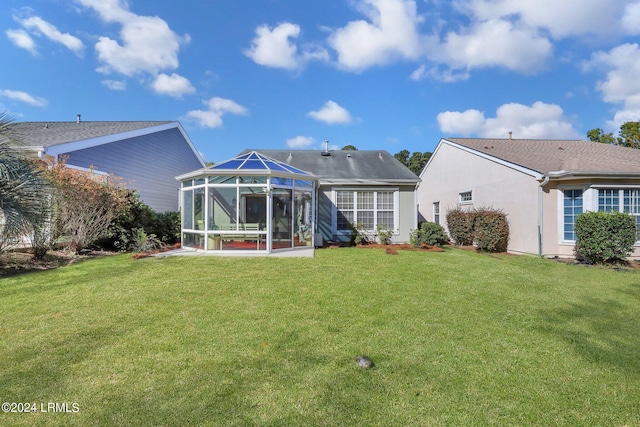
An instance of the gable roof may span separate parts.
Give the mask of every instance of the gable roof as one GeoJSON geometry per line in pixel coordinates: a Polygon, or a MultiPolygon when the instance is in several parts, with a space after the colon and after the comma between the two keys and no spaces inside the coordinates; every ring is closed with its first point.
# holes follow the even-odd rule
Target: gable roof
{"type": "Polygon", "coordinates": [[[401,184],[414,184],[420,181],[418,177],[394,157],[385,150],[333,150],[328,152],[320,150],[279,150],[257,149],[255,150],[245,150],[242,154],[252,151],[256,151],[301,170],[310,172],[318,178],[321,184],[388,184],[392,183],[401,184]]]}
{"type": "Polygon", "coordinates": [[[640,175],[640,150],[583,140],[549,140],[515,139],[450,138],[445,138],[444,141],[520,166],[545,175],[625,175],[640,175]]]}
{"type": "Polygon", "coordinates": [[[14,136],[25,146],[36,151],[41,151],[53,156],[78,150],[110,143],[140,136],[147,135],[172,129],[178,130],[200,163],[204,166],[205,162],[200,153],[195,147],[178,121],[93,121],[77,122],[18,122],[10,124],[10,129],[14,136]]]}
{"type": "Polygon", "coordinates": [[[129,132],[154,127],[171,123],[171,121],[87,121],[83,122],[16,122],[11,125],[11,129],[17,137],[21,139],[24,144],[31,147],[49,147],[62,144],[129,132]]]}

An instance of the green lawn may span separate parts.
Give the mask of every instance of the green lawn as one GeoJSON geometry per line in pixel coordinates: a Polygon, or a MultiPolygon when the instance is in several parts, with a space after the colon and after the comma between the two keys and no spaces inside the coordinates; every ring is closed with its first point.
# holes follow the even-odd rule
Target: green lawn
{"type": "Polygon", "coordinates": [[[78,404],[79,413],[0,413],[0,425],[128,425],[407,426],[456,425],[623,426],[640,425],[640,272],[568,265],[526,256],[494,256],[453,249],[440,253],[402,251],[394,256],[377,249],[319,249],[314,259],[185,257],[133,259],[129,254],[95,259],[51,271],[0,279],[0,402],[12,402],[59,403],[78,404]],[[354,357],[366,353],[376,364],[372,370],[358,368],[354,357]]]}

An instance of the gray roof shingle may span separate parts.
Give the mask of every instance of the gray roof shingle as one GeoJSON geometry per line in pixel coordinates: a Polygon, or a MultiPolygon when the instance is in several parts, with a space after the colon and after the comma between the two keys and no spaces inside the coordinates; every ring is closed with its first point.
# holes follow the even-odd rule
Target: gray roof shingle
{"type": "Polygon", "coordinates": [[[321,150],[285,150],[251,149],[243,152],[256,151],[270,157],[299,169],[312,173],[321,181],[369,181],[417,183],[420,179],[399,161],[385,150],[332,150],[330,156],[323,156],[321,150]]]}
{"type": "Polygon", "coordinates": [[[640,150],[589,141],[577,140],[544,140],[522,139],[490,139],[468,138],[443,138],[446,140],[543,174],[561,171],[568,173],[597,174],[640,174],[640,150]]]}
{"type": "Polygon", "coordinates": [[[16,122],[11,125],[11,129],[17,138],[21,140],[23,144],[32,147],[49,147],[70,142],[80,141],[84,140],[127,132],[172,123],[171,121],[86,121],[84,122],[16,122]]]}

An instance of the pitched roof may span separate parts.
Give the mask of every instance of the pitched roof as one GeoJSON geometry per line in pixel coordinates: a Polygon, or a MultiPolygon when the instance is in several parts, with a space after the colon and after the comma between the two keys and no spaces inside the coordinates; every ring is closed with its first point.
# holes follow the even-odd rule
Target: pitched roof
{"type": "Polygon", "coordinates": [[[385,150],[335,150],[328,152],[317,150],[279,150],[258,149],[242,152],[256,151],[294,167],[314,174],[321,182],[352,183],[417,183],[420,179],[399,161],[385,150]]]}
{"type": "Polygon", "coordinates": [[[118,134],[171,123],[171,121],[93,121],[77,122],[16,122],[11,125],[11,129],[14,133],[25,145],[33,147],[49,147],[61,144],[118,134]]]}
{"type": "Polygon", "coordinates": [[[525,168],[544,174],[559,172],[566,174],[640,174],[640,150],[589,141],[577,140],[544,140],[522,139],[490,139],[468,138],[445,138],[445,140],[525,168]]]}
{"type": "Polygon", "coordinates": [[[313,177],[313,175],[307,172],[286,164],[255,151],[250,151],[252,152],[242,154],[234,158],[217,164],[209,168],[211,170],[221,171],[219,170],[246,171],[250,170],[257,171],[268,171],[281,172],[303,176],[313,177]]]}

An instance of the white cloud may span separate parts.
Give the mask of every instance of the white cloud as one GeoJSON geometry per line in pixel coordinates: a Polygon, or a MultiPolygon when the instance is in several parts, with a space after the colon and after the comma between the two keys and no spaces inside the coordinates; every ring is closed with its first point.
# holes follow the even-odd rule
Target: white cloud
{"type": "Polygon", "coordinates": [[[348,111],[332,100],[328,100],[319,111],[312,111],[308,113],[308,116],[316,120],[321,121],[327,124],[347,124],[352,123],[353,119],[348,111]]]}
{"type": "Polygon", "coordinates": [[[338,53],[338,65],[347,70],[359,72],[376,65],[380,66],[388,64],[397,60],[416,60],[423,54],[427,38],[420,35],[417,28],[422,19],[417,13],[415,1],[411,0],[363,0],[357,9],[369,19],[349,22],[346,26],[336,30],[330,35],[328,43],[338,53]]]}
{"type": "Polygon", "coordinates": [[[244,107],[229,99],[214,97],[206,101],[202,102],[209,108],[206,110],[192,110],[187,113],[187,118],[195,120],[201,127],[214,128],[221,127],[223,124],[222,118],[225,114],[248,115],[248,110],[244,107]]]}
{"type": "Polygon", "coordinates": [[[37,53],[34,40],[28,33],[21,29],[17,29],[13,30],[9,30],[5,31],[5,33],[9,39],[14,45],[18,47],[26,50],[35,55],[37,53]]]}
{"type": "Polygon", "coordinates": [[[557,39],[572,36],[579,36],[593,34],[604,34],[617,32],[620,25],[619,21],[629,0],[481,0],[461,0],[456,4],[479,21],[489,21],[497,19],[508,19],[528,28],[548,31],[552,37],[557,39]]]}
{"type": "Polygon", "coordinates": [[[99,61],[103,64],[97,70],[106,74],[114,72],[129,76],[144,73],[155,75],[161,71],[177,69],[179,65],[178,54],[182,44],[188,43],[190,39],[188,35],[180,36],[170,29],[167,23],[162,19],[156,16],[140,16],[129,11],[127,2],[116,0],[75,0],[81,4],[96,11],[105,22],[117,23],[121,25],[120,41],[104,36],[100,37],[95,46],[99,61]]]}
{"type": "Polygon", "coordinates": [[[61,44],[79,56],[81,56],[84,49],[84,45],[80,39],[68,33],[62,33],[53,25],[39,17],[35,16],[22,19],[15,18],[22,26],[36,35],[43,35],[51,41],[61,44]]]}
{"type": "Polygon", "coordinates": [[[628,34],[632,34],[635,35],[640,34],[640,1],[627,5],[623,14],[622,21],[622,26],[628,34]]]}
{"type": "Polygon", "coordinates": [[[484,124],[486,120],[483,113],[475,109],[471,109],[463,112],[449,111],[443,112],[438,114],[437,118],[441,131],[448,134],[457,134],[465,136],[469,136],[478,133],[484,124]]]}
{"type": "Polygon", "coordinates": [[[297,136],[287,140],[286,145],[290,148],[294,148],[299,149],[308,147],[314,144],[317,141],[313,137],[305,136],[297,136]]]}
{"type": "Polygon", "coordinates": [[[325,61],[329,59],[326,50],[312,45],[308,45],[303,48],[302,53],[298,53],[298,47],[294,41],[300,34],[300,27],[295,24],[284,22],[272,29],[266,25],[262,25],[256,28],[256,36],[252,42],[251,48],[243,52],[256,63],[268,67],[294,70],[302,68],[308,61],[313,60],[325,61]]]}
{"type": "Polygon", "coordinates": [[[627,121],[636,121],[640,119],[640,78],[640,45],[627,43],[616,47],[607,52],[600,51],[593,54],[591,60],[585,64],[585,69],[600,68],[606,70],[606,79],[597,82],[596,87],[602,94],[602,98],[605,102],[619,105],[620,109],[614,114],[614,118],[607,123],[610,128],[617,129],[623,123],[627,121]]]}
{"type": "Polygon", "coordinates": [[[580,138],[580,134],[563,114],[563,110],[556,104],[547,104],[539,101],[529,106],[516,103],[505,104],[499,107],[494,118],[486,118],[484,114],[477,110],[467,110],[463,112],[453,112],[449,111],[438,114],[437,118],[441,131],[450,134],[456,134],[464,136],[476,135],[480,137],[495,138],[505,138],[513,131],[513,138],[524,139],[567,139],[580,138]]]}
{"type": "Polygon", "coordinates": [[[47,102],[44,98],[36,97],[25,92],[7,89],[0,89],[0,97],[2,97],[26,103],[33,106],[39,107],[43,107],[47,105],[47,102]]]}
{"type": "Polygon", "coordinates": [[[125,91],[127,86],[126,81],[114,80],[103,80],[101,83],[108,88],[112,90],[125,91]]]}
{"type": "Polygon", "coordinates": [[[541,68],[552,52],[552,44],[546,39],[539,36],[533,30],[515,28],[512,23],[502,20],[493,20],[480,23],[461,34],[448,33],[440,51],[433,53],[433,57],[440,60],[454,68],[477,68],[502,66],[518,72],[531,72],[541,68]]]}
{"type": "Polygon", "coordinates": [[[290,38],[297,38],[300,32],[299,26],[291,23],[283,23],[272,29],[265,25],[259,26],[256,30],[256,36],[252,42],[251,48],[244,53],[258,64],[274,68],[295,69],[299,66],[296,57],[297,51],[297,47],[294,43],[290,41],[290,38]]]}
{"type": "Polygon", "coordinates": [[[175,73],[168,75],[163,73],[158,75],[151,85],[152,89],[157,93],[170,96],[177,98],[181,98],[183,95],[195,93],[195,88],[193,87],[188,79],[175,73]]]}

